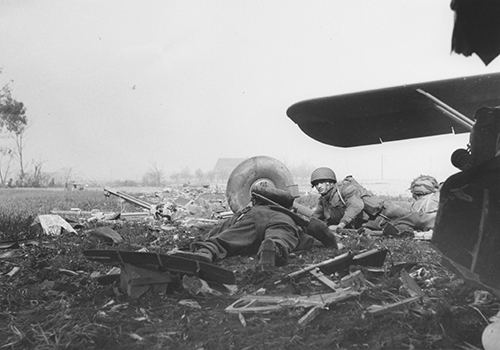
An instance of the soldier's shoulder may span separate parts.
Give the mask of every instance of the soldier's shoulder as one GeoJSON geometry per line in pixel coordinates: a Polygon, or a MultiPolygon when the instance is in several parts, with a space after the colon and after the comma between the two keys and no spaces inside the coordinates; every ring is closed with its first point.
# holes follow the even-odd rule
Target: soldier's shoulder
{"type": "Polygon", "coordinates": [[[361,193],[359,187],[354,184],[347,182],[343,182],[339,184],[339,190],[342,196],[347,197],[354,196],[356,195],[361,196],[361,193]]]}

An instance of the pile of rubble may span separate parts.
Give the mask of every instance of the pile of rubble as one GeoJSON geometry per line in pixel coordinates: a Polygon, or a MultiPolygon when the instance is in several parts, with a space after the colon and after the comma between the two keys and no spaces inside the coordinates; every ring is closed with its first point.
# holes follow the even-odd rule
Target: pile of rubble
{"type": "Polygon", "coordinates": [[[108,188],[103,189],[106,197],[114,196],[119,199],[122,209],[118,212],[104,212],[98,209],[94,209],[90,211],[84,211],[78,208],[72,208],[68,210],[61,210],[55,209],[51,211],[52,219],[45,215],[45,220],[57,220],[54,215],[60,216],[74,227],[91,227],[95,224],[114,224],[125,221],[138,221],[147,222],[152,226],[158,227],[163,230],[168,231],[180,226],[185,228],[194,227],[202,228],[215,224],[218,220],[230,217],[232,213],[229,208],[224,194],[217,189],[212,189],[208,187],[193,187],[167,188],[163,191],[150,194],[145,194],[138,196],[133,196],[124,192],[108,188]],[[143,209],[139,211],[126,211],[127,204],[143,209]]]}

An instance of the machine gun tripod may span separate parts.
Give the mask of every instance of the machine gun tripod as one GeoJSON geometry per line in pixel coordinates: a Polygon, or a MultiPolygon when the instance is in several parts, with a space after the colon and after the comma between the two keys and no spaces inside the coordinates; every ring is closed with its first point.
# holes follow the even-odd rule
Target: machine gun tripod
{"type": "Polygon", "coordinates": [[[157,219],[164,219],[171,220],[173,214],[176,210],[175,204],[169,203],[153,204],[120,191],[118,191],[108,188],[104,188],[104,195],[107,197],[113,195],[122,199],[130,203],[147,210],[147,211],[157,219]]]}

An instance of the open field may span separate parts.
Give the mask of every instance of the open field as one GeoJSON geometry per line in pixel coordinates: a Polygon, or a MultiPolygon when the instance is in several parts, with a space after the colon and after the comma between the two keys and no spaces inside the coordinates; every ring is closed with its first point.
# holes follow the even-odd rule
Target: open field
{"type": "MultiPolygon", "coordinates": [[[[112,267],[86,260],[81,253],[86,248],[107,248],[103,243],[92,240],[84,234],[64,234],[58,237],[36,236],[29,226],[36,215],[48,213],[51,209],[120,210],[119,201],[103,197],[102,191],[74,191],[1,190],[0,195],[0,228],[2,240],[36,238],[38,243],[9,250],[1,249],[0,254],[13,250],[13,256],[0,258],[0,293],[2,297],[0,310],[0,348],[16,349],[228,349],[473,349],[480,346],[481,332],[487,323],[486,319],[498,311],[499,303],[494,297],[483,301],[475,300],[473,288],[465,284],[441,265],[439,255],[428,243],[406,238],[372,238],[365,236],[345,236],[341,243],[355,251],[377,247],[386,247],[390,252],[385,263],[386,273],[381,275],[363,271],[374,286],[366,289],[358,297],[338,303],[323,311],[306,326],[301,327],[296,323],[304,313],[303,309],[286,309],[275,313],[245,315],[245,326],[238,316],[226,313],[224,309],[244,293],[252,293],[264,287],[269,295],[308,294],[328,291],[326,287],[308,277],[274,286],[274,280],[309,263],[321,261],[333,256],[334,250],[317,247],[310,251],[295,253],[288,265],[271,272],[259,272],[254,269],[255,261],[252,257],[236,257],[224,260],[219,265],[236,272],[238,288],[237,295],[193,297],[180,287],[163,294],[150,293],[135,301],[120,293],[115,285],[101,285],[89,276],[93,271],[106,272],[112,267]],[[370,305],[390,303],[407,297],[393,265],[402,262],[412,263],[407,268],[426,295],[409,306],[378,316],[369,315],[366,310],[370,305]],[[196,300],[202,309],[178,304],[183,299],[196,300]],[[11,277],[7,273],[20,266],[19,272],[11,277]]],[[[144,222],[128,223],[118,222],[112,227],[124,237],[124,242],[114,248],[137,250],[144,246],[150,251],[165,252],[174,247],[182,247],[205,233],[207,229],[177,227],[175,231],[163,232],[144,222]]]]}

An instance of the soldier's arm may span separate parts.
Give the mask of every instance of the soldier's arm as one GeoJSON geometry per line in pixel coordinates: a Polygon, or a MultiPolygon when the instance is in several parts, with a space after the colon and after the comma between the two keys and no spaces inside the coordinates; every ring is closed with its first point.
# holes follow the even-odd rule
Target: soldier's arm
{"type": "Polygon", "coordinates": [[[324,207],[320,199],[318,202],[316,206],[313,209],[312,217],[322,220],[324,219],[324,207]]]}
{"type": "Polygon", "coordinates": [[[339,225],[347,226],[362,212],[364,207],[364,203],[361,197],[361,194],[359,190],[353,186],[348,185],[342,188],[340,192],[344,200],[346,205],[346,209],[344,215],[341,219],[339,225]]]}

